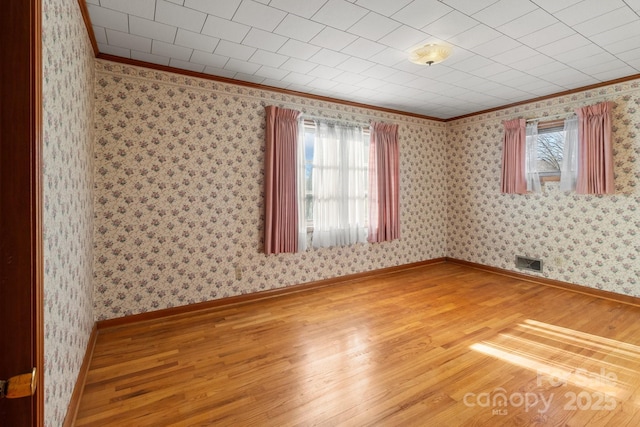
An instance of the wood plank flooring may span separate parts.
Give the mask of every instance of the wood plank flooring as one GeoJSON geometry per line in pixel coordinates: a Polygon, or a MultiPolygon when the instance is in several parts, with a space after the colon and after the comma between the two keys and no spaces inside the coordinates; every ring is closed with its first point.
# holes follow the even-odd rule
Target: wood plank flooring
{"type": "Polygon", "coordinates": [[[448,262],[262,300],[102,330],[99,334],[79,410],[76,426],[425,426],[529,426],[640,426],[640,308],[489,273],[448,262]]]}

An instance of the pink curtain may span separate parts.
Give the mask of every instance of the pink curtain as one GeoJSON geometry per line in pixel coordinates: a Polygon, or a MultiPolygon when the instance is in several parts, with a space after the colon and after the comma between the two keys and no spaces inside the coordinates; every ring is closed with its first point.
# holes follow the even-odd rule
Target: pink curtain
{"type": "Polygon", "coordinates": [[[527,187],[525,173],[526,149],[526,123],[525,119],[516,119],[504,122],[504,133],[503,146],[502,169],[501,192],[509,194],[523,194],[527,192],[527,187]]]}
{"type": "Polygon", "coordinates": [[[296,183],[298,122],[300,112],[273,106],[266,106],[266,140],[265,163],[265,229],[264,242],[266,254],[275,254],[287,252],[296,252],[298,247],[298,217],[296,183]]]}
{"type": "Polygon", "coordinates": [[[398,125],[394,124],[372,123],[370,137],[369,172],[369,191],[370,201],[368,242],[375,242],[390,241],[400,237],[399,204],[399,159],[398,136],[398,125]]]}
{"type": "Polygon", "coordinates": [[[577,194],[611,194],[615,193],[612,147],[612,134],[611,113],[613,102],[604,102],[599,104],[576,109],[576,113],[578,117],[578,135],[579,140],[578,153],[578,171],[576,189],[577,194]]]}

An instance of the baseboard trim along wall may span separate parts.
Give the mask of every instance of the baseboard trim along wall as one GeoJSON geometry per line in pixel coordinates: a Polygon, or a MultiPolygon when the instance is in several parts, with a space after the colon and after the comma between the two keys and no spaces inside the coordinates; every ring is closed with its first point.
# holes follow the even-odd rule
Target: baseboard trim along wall
{"type": "Polygon", "coordinates": [[[203,302],[110,319],[97,321],[96,326],[98,331],[119,326],[171,316],[191,313],[195,311],[204,310],[218,307],[245,303],[318,288],[335,285],[365,278],[388,274],[408,269],[447,262],[539,284],[588,295],[612,301],[636,306],[640,306],[640,298],[560,281],[471,262],[447,257],[442,257],[429,260],[347,275],[291,286],[203,302]]]}
{"type": "Polygon", "coordinates": [[[336,277],[287,287],[224,298],[198,303],[164,309],[138,314],[98,321],[96,326],[99,330],[171,316],[190,313],[222,306],[226,306],[245,303],[318,288],[335,285],[365,278],[388,274],[404,270],[445,262],[445,257],[418,262],[336,277]]]}
{"type": "Polygon", "coordinates": [[[615,302],[636,306],[640,306],[640,298],[584,286],[527,274],[517,272],[496,267],[488,266],[467,261],[446,257],[445,261],[449,263],[459,264],[464,266],[493,273],[543,285],[583,294],[615,302]]]}
{"type": "Polygon", "coordinates": [[[450,263],[538,284],[587,295],[611,301],[640,307],[640,298],[620,294],[512,271],[453,258],[443,257],[430,260],[353,274],[270,290],[171,308],[117,318],[99,321],[95,324],[88,343],[86,352],[70,402],[63,427],[70,427],[74,425],[92,357],[98,336],[101,330],[126,325],[172,316],[192,313],[198,311],[218,307],[241,304],[329,286],[338,285],[356,280],[380,276],[414,268],[444,263],[450,263]]]}
{"type": "Polygon", "coordinates": [[[87,344],[87,348],[78,375],[75,386],[73,390],[65,418],[62,427],[74,427],[79,408],[81,399],[89,370],[98,335],[98,329],[96,324],[94,324],[87,344]]]}

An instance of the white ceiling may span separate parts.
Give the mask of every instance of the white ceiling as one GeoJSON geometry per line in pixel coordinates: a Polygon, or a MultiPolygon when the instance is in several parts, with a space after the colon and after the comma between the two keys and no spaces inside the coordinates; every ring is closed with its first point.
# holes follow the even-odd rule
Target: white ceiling
{"type": "Polygon", "coordinates": [[[100,53],[291,90],[446,119],[640,73],[640,0],[254,0],[86,0],[93,28],[100,53]],[[443,43],[454,47],[449,60],[429,67],[413,64],[407,60],[410,49],[428,43],[443,43]]]}

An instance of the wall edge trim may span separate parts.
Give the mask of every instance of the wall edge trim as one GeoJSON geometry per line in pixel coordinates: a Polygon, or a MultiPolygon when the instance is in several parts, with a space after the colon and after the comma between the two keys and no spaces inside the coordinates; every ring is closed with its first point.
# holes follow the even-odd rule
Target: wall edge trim
{"type": "Polygon", "coordinates": [[[324,102],[328,102],[352,107],[377,111],[441,123],[445,123],[448,119],[444,119],[406,111],[398,110],[336,98],[303,92],[250,82],[198,72],[180,69],[174,67],[127,58],[101,53],[97,53],[96,58],[98,59],[126,65],[164,72],[195,78],[255,89],[295,96],[324,102]]]}
{"type": "Polygon", "coordinates": [[[86,0],[78,0],[78,3],[85,26],[89,40],[93,50],[94,56],[95,58],[99,53],[99,49],[93,28],[91,22],[87,4],[86,5],[86,0]]]}
{"type": "Polygon", "coordinates": [[[455,264],[472,268],[537,284],[552,287],[563,290],[582,294],[593,297],[619,303],[640,307],[640,298],[609,291],[589,287],[547,278],[530,275],[500,268],[448,257],[445,257],[445,262],[455,264]]]}
{"type": "Polygon", "coordinates": [[[454,122],[463,119],[483,115],[494,112],[508,109],[524,105],[531,104],[554,98],[565,97],[574,94],[613,85],[635,80],[640,79],[640,73],[631,75],[594,84],[567,90],[530,99],[487,109],[451,118],[445,119],[445,123],[454,122]]]}
{"type": "Polygon", "coordinates": [[[73,427],[75,424],[88,374],[97,340],[98,334],[98,329],[96,324],[94,323],[87,345],[85,353],[69,403],[66,415],[63,422],[62,427],[73,427]]]}
{"type": "Polygon", "coordinates": [[[446,123],[466,118],[537,102],[552,98],[569,95],[571,94],[633,80],[640,78],[640,73],[563,91],[495,107],[449,118],[440,118],[411,112],[364,104],[328,97],[290,90],[233,79],[185,70],[138,60],[100,53],[97,43],[88,11],[86,0],[78,0],[89,38],[96,58],[124,64],[131,65],[199,78],[271,91],[323,101],[347,105],[359,108],[363,108],[439,122],[446,123]]]}
{"type": "Polygon", "coordinates": [[[446,259],[442,257],[428,260],[357,273],[288,286],[281,288],[256,292],[174,307],[109,319],[96,321],[98,331],[131,324],[173,316],[192,313],[198,311],[214,308],[242,304],[320,288],[330,286],[338,285],[353,281],[389,274],[400,271],[436,264],[444,263],[446,259]]]}

